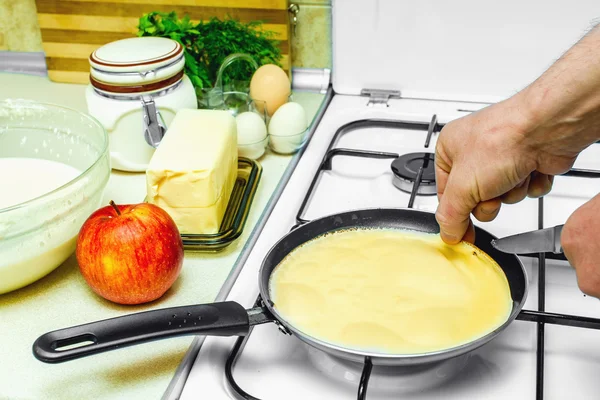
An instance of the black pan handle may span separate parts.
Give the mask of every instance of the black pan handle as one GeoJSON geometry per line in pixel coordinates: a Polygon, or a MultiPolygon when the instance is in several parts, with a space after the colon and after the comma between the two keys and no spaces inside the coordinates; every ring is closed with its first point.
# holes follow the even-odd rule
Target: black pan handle
{"type": "Polygon", "coordinates": [[[219,303],[196,305],[168,308],[132,314],[58,330],[47,333],[39,337],[33,345],[33,354],[38,360],[48,363],[59,363],[127,346],[165,338],[184,335],[243,336],[249,332],[250,324],[248,313],[245,308],[235,302],[228,301],[219,303]]]}

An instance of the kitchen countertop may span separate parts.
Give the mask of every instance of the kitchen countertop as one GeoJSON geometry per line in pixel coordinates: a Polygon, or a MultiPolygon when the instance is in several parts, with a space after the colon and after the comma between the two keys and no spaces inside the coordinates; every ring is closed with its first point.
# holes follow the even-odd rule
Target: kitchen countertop
{"type": "MultiPolygon", "coordinates": [[[[198,253],[186,253],[182,273],[174,285],[161,299],[149,304],[137,306],[120,306],[101,299],[91,291],[80,275],[74,255],[46,277],[22,289],[0,296],[0,392],[0,399],[157,399],[161,398],[193,338],[183,337],[149,343],[60,364],[51,365],[36,361],[31,352],[31,346],[38,336],[48,331],[140,311],[189,304],[205,303],[213,301],[226,279],[292,158],[268,152],[259,161],[263,168],[263,174],[242,236],[224,251],[216,254],[198,253]]],[[[63,84],[51,82],[45,77],[0,73],[0,99],[21,98],[58,104],[86,112],[84,85],[63,84]]],[[[112,171],[102,203],[107,204],[110,199],[122,204],[140,202],[145,196],[145,174],[112,171]]],[[[302,104],[309,115],[315,117],[325,95],[301,92],[294,94],[294,100],[302,104]]]]}

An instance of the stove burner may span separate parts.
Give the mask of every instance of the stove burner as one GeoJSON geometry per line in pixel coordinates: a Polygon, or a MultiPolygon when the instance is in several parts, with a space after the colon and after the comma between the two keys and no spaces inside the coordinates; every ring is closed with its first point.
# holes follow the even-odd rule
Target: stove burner
{"type": "Polygon", "coordinates": [[[391,163],[391,168],[394,175],[393,184],[399,189],[407,193],[411,193],[418,174],[419,168],[423,167],[423,171],[421,181],[416,194],[423,195],[433,195],[437,193],[435,182],[435,174],[434,153],[421,153],[411,153],[400,156],[391,163]]]}

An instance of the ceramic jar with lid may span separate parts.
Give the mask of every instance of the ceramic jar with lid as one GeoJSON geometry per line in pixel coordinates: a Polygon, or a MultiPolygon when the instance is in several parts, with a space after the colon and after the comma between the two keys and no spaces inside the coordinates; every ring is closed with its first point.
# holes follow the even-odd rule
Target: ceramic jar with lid
{"type": "Polygon", "coordinates": [[[148,163],[166,130],[178,110],[186,108],[197,109],[197,103],[195,91],[191,82],[183,71],[185,61],[182,46],[177,42],[167,38],[147,37],[139,37],[116,41],[103,46],[94,51],[89,58],[90,68],[90,83],[86,90],[86,99],[89,114],[96,118],[105,128],[109,134],[111,164],[114,169],[126,171],[142,172],[146,170],[148,163]]]}

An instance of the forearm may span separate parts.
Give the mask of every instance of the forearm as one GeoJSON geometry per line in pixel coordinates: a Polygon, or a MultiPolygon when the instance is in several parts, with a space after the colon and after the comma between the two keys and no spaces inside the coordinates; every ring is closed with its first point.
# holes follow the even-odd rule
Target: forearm
{"type": "MultiPolygon", "coordinates": [[[[525,142],[532,151],[542,155],[551,154],[568,159],[574,159],[580,151],[600,138],[600,25],[594,28],[547,70],[544,74],[515,97],[529,122],[525,142]]],[[[544,165],[546,160],[537,160],[538,165],[544,165]]],[[[554,174],[560,171],[546,171],[554,174]]]]}
{"type": "MultiPolygon", "coordinates": [[[[568,167],[582,150],[600,138],[600,24],[586,35],[538,79],[519,94],[528,113],[531,124],[526,134],[529,149],[538,156],[537,169],[545,173],[556,174],[568,167]]],[[[600,265],[597,260],[600,253],[600,243],[597,239],[600,234],[600,195],[597,195],[573,213],[566,222],[561,237],[564,252],[571,264],[576,270],[579,286],[584,293],[600,298],[600,265]]]]}

